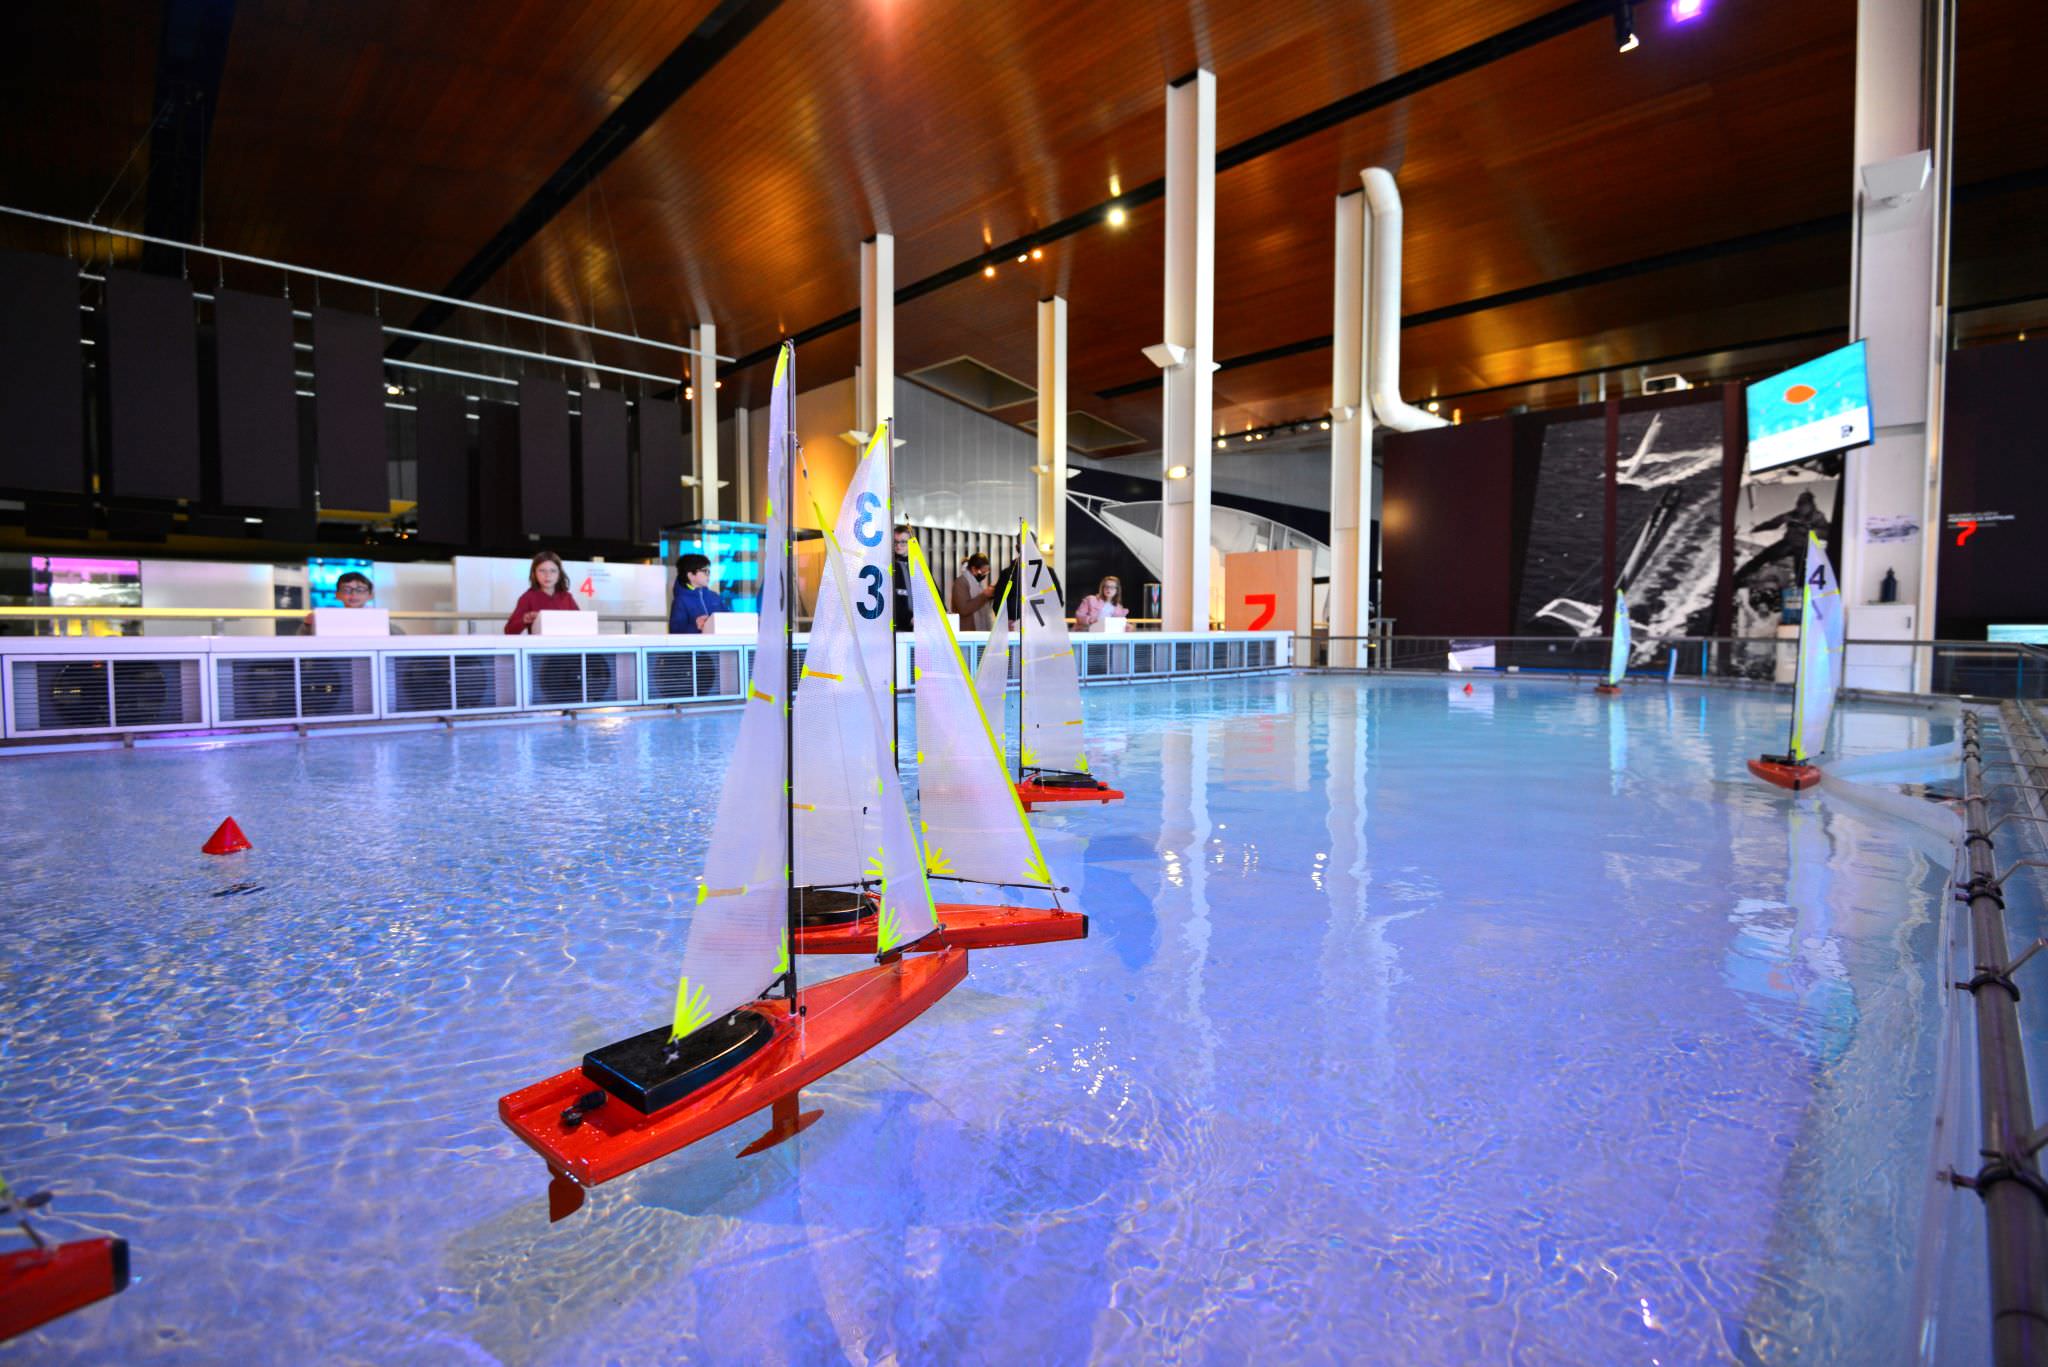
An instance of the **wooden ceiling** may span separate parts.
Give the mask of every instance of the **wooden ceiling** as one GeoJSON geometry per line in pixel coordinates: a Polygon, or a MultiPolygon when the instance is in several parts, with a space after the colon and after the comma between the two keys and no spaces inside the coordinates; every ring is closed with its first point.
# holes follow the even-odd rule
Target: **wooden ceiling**
{"type": "MultiPolygon", "coordinates": [[[[1406,392],[1469,395],[1468,414],[1559,391],[1550,378],[1663,357],[1699,357],[1702,374],[1740,345],[1839,328],[1847,294],[1854,5],[1711,0],[1705,18],[1678,26],[1661,3],[1637,5],[1640,49],[1618,55],[1605,21],[1584,24],[1219,173],[1216,350],[1225,360],[1294,347],[1285,358],[1228,367],[1215,378],[1219,429],[1313,418],[1328,406],[1332,200],[1375,163],[1398,172],[1406,206],[1404,313],[1447,312],[1500,293],[1564,283],[1555,293],[1409,326],[1402,342],[1406,392]],[[1668,255],[1665,267],[1573,287],[1576,277],[1668,255]],[[1808,229],[1763,246],[1742,240],[1797,224],[1808,229]]],[[[477,298],[679,343],[697,321],[717,324],[721,352],[742,356],[857,309],[859,240],[894,232],[902,287],[1154,181],[1163,171],[1163,86],[1199,64],[1218,74],[1218,145],[1226,148],[1560,8],[1563,0],[1390,0],[1377,4],[988,4],[983,0],[782,0],[496,268],[477,298]]],[[[446,287],[691,34],[724,9],[713,0],[448,0],[432,7],[388,1],[239,0],[205,158],[202,223],[207,243],[433,291],[446,287]]],[[[902,305],[897,315],[898,373],[965,354],[1031,382],[1037,298],[1068,297],[1073,404],[1157,443],[1160,395],[1139,349],[1159,334],[1163,208],[1155,202],[1045,245],[1043,258],[960,280],[902,305]]],[[[83,0],[12,15],[0,164],[8,203],[138,227],[164,12],[198,0],[83,0]]],[[[1965,303],[2048,294],[2048,249],[2037,231],[2048,130],[2029,91],[2048,20],[2033,0],[1975,0],[1961,15],[1955,144],[1957,185],[2004,185],[1956,207],[1956,294],[1965,303]]],[[[858,330],[842,326],[802,348],[805,384],[851,372],[858,330]]],[[[676,357],[601,343],[587,357],[670,374],[676,357]]],[[[765,366],[725,373],[723,402],[765,403],[765,366]]],[[[461,314],[445,328],[532,348],[538,336],[461,314]]]]}

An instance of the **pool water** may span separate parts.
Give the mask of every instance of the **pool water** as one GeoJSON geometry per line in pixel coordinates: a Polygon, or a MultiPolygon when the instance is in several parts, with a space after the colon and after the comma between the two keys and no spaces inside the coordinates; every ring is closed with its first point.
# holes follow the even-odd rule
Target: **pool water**
{"type": "MultiPolygon", "coordinates": [[[[1769,693],[1632,686],[1618,702],[1558,682],[1276,676],[1086,690],[1097,767],[1130,795],[1123,804],[1037,816],[1048,857],[1093,919],[1087,942],[974,954],[970,979],[909,1028],[804,1094],[826,1116],[795,1143],[739,1160],[758,1119],[595,1191],[580,1215],[549,1225],[542,1164],[497,1122],[495,1098],[666,1016],[735,712],[9,759],[0,793],[0,1173],[60,1193],[50,1232],[131,1240],[131,1289],[0,1350],[36,1363],[1189,1362],[1565,1363],[1892,1360],[1910,1345],[1941,986],[1933,967],[1947,864],[1902,829],[1820,798],[1791,799],[1744,776],[1743,759],[1782,744],[1787,702],[1769,693]],[[229,814],[256,849],[215,860],[198,845],[229,814]]],[[[1866,708],[1843,716],[1844,748],[1879,750],[1948,739],[1943,721],[1866,708]]],[[[814,977],[854,962],[806,959],[814,977]]]]}

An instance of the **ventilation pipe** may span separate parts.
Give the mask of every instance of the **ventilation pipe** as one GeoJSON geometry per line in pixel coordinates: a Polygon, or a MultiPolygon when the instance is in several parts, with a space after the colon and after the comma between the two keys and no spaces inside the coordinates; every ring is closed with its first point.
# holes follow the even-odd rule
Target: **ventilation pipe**
{"type": "Polygon", "coordinates": [[[1361,172],[1369,215],[1366,250],[1369,258],[1369,287],[1367,291],[1368,372],[1367,381],[1370,405],[1382,425],[1396,431],[1414,431],[1444,426],[1446,420],[1405,402],[1399,395],[1399,358],[1403,216],[1400,197],[1392,174],[1375,166],[1361,172]]]}

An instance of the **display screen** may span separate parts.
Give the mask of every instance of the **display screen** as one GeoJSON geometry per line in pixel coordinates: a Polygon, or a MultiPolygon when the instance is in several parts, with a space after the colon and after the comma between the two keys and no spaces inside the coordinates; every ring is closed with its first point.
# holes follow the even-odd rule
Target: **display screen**
{"type": "Polygon", "coordinates": [[[1865,341],[1860,341],[1748,386],[1746,394],[1748,427],[1748,469],[1753,473],[1866,444],[1873,440],[1865,341]]]}
{"type": "Polygon", "coordinates": [[[374,584],[373,562],[367,559],[345,558],[317,558],[308,560],[308,586],[312,608],[338,608],[343,606],[335,591],[336,582],[343,574],[353,571],[362,574],[374,584]]]}
{"type": "Polygon", "coordinates": [[[129,560],[37,556],[32,561],[32,590],[38,603],[56,607],[141,607],[143,603],[139,561],[129,560]]]}
{"type": "Polygon", "coordinates": [[[766,530],[765,525],[723,521],[698,521],[671,530],[661,539],[661,557],[673,568],[675,560],[685,553],[703,554],[711,561],[709,587],[722,593],[733,613],[759,612],[762,575],[761,553],[766,530]]]}

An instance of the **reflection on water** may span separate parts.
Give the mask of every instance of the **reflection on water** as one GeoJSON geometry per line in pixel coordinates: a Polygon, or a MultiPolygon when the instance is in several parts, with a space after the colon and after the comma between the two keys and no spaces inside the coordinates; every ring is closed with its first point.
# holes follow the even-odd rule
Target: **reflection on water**
{"type": "MultiPolygon", "coordinates": [[[[1742,778],[1742,760],[1782,741],[1784,704],[1771,696],[1631,686],[1618,700],[1551,683],[1299,677],[1090,690],[1090,730],[1126,802],[1036,818],[1047,857],[1093,920],[1085,943],[975,955],[970,979],[917,1023],[805,1093],[826,1118],[793,1144],[741,1161],[752,1122],[596,1191],[581,1216],[548,1226],[540,1165],[497,1124],[494,1099],[665,1009],[734,719],[727,714],[25,760],[1,792],[0,1171],[59,1189],[63,1234],[116,1233],[136,1246],[136,1286],[13,1347],[35,1362],[370,1362],[1323,1360],[1409,1362],[1888,1361],[1904,1338],[1938,980],[1926,969],[1945,872],[1918,844],[1846,805],[1788,799],[1742,778]],[[225,861],[196,854],[207,829],[234,813],[258,848],[225,861]]],[[[1925,718],[1847,709],[1843,749],[1939,741],[1925,718]]]]}

